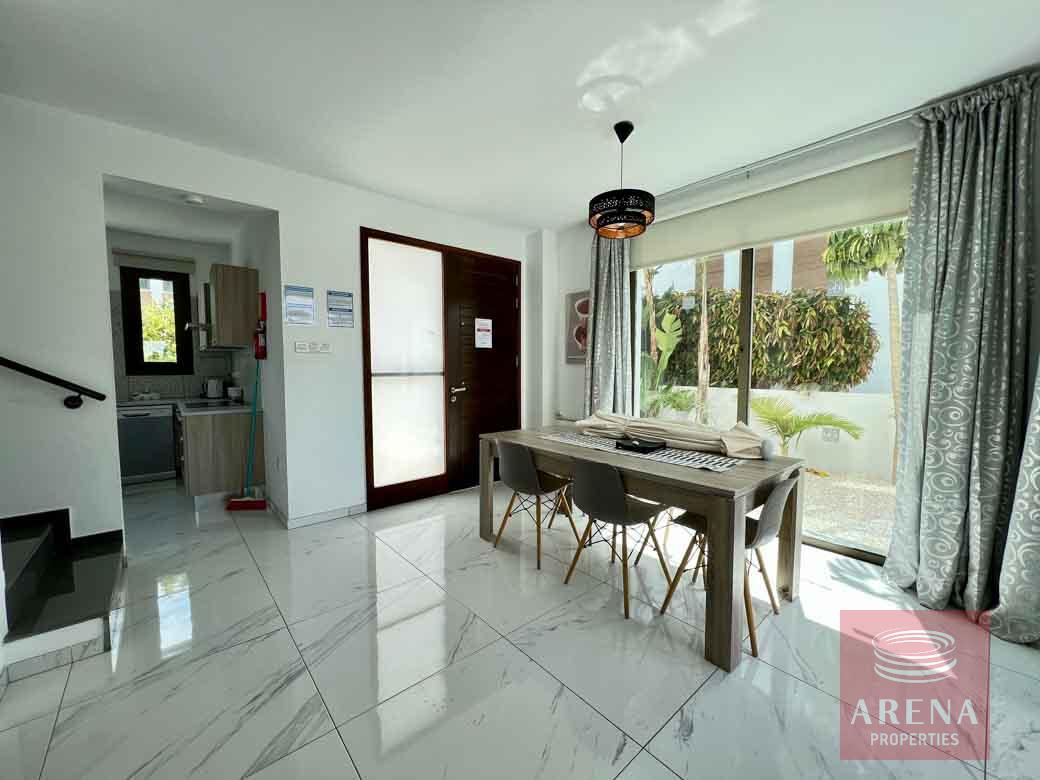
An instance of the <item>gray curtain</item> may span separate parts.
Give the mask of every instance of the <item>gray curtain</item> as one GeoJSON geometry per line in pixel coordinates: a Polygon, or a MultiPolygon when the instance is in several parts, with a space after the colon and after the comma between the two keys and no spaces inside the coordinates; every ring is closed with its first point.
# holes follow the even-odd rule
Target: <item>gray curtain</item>
{"type": "MultiPolygon", "coordinates": [[[[1032,197],[1037,73],[1015,76],[955,98],[918,114],[920,133],[914,164],[905,266],[903,316],[903,400],[895,526],[885,571],[891,581],[903,587],[916,586],[920,603],[933,608],[961,605],[974,617],[993,605],[1002,558],[1021,554],[1007,536],[1027,425],[1027,369],[1030,349],[1031,304],[1036,264],[1032,197]]],[[[1018,588],[1007,588],[1008,599],[1017,599],[1018,588]]],[[[1015,604],[1001,605],[1015,612],[1015,604]]]]}
{"type": "Polygon", "coordinates": [[[1028,643],[1040,640],[1040,374],[1038,374],[1032,402],[1031,420],[1020,465],[1015,496],[999,580],[999,599],[997,607],[989,614],[991,631],[996,635],[1009,640],[1028,643]]]}
{"type": "Polygon", "coordinates": [[[586,417],[598,410],[632,415],[632,387],[630,263],[630,248],[628,240],[609,240],[596,236],[592,242],[590,269],[591,322],[585,368],[585,386],[584,413],[586,417]]]}

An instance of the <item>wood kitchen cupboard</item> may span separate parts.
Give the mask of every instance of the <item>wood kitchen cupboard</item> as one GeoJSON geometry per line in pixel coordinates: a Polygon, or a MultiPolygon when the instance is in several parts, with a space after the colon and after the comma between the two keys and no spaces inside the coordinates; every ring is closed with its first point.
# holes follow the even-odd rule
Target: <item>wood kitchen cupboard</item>
{"type": "Polygon", "coordinates": [[[257,269],[223,264],[212,264],[208,289],[208,348],[251,347],[258,317],[258,297],[259,283],[257,269]]]}
{"type": "MultiPolygon", "coordinates": [[[[183,473],[188,495],[195,496],[221,492],[239,492],[243,489],[250,430],[250,415],[241,413],[183,415],[181,421],[183,444],[183,473]]],[[[258,414],[257,419],[255,452],[252,485],[263,484],[265,479],[263,424],[262,414],[258,414]]]]}

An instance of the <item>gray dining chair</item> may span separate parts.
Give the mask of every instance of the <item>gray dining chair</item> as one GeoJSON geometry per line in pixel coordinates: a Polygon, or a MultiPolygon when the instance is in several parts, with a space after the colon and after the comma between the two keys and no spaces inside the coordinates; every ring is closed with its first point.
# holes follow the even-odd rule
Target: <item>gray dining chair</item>
{"type": "Polygon", "coordinates": [[[530,449],[517,443],[498,441],[497,445],[501,481],[513,491],[493,544],[497,547],[510,517],[518,511],[524,511],[533,518],[536,529],[537,568],[541,569],[542,511],[542,497],[554,494],[549,519],[550,526],[558,511],[563,511],[570,521],[576,539],[578,535],[567,494],[570,483],[569,479],[545,472],[537,469],[530,449]],[[534,514],[530,515],[533,504],[534,514]]]}
{"type": "Polygon", "coordinates": [[[588,522],[578,542],[578,546],[564,581],[568,585],[585,546],[590,545],[594,524],[614,526],[611,540],[612,562],[616,553],[615,540],[620,527],[622,551],[621,555],[625,619],[630,617],[629,595],[629,571],[628,530],[631,526],[643,524],[647,525],[647,532],[652,538],[666,579],[670,581],[667,564],[663,555],[663,549],[657,542],[652,521],[667,507],[626,495],[620,472],[610,465],[575,459],[572,492],[574,504],[588,515],[588,522]]]}
{"type": "MultiPolygon", "coordinates": [[[[778,483],[771,492],[757,518],[749,514],[746,518],[745,547],[747,551],[754,551],[769,597],[774,614],[779,614],[779,606],[760,548],[777,537],[782,522],[784,509],[789,496],[798,481],[796,476],[778,483]]],[[[707,547],[707,522],[702,516],[687,513],[672,521],[688,528],[694,532],[680,564],[670,582],[669,588],[660,610],[664,615],[695,548],[699,548],[698,560],[692,569],[694,583],[699,572],[706,564],[711,552],[707,547]]],[[[750,585],[751,560],[746,557],[743,588],[746,615],[752,652],[752,656],[758,657],[758,648],[750,585]]]]}

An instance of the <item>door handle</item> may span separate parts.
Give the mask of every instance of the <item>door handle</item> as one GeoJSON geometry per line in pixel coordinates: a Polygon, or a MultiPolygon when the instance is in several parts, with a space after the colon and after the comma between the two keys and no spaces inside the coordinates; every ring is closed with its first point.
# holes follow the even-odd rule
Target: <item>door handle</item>
{"type": "Polygon", "coordinates": [[[464,385],[460,387],[450,387],[449,389],[452,394],[462,392],[466,392],[468,388],[464,385]]]}

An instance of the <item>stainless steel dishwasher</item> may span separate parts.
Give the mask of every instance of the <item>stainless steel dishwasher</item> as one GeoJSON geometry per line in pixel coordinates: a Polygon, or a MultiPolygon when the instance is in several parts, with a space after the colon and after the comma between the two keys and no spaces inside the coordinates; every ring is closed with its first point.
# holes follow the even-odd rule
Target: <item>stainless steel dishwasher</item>
{"type": "Polygon", "coordinates": [[[119,443],[122,483],[126,484],[174,478],[176,474],[175,449],[172,404],[126,407],[117,410],[119,443]]]}

